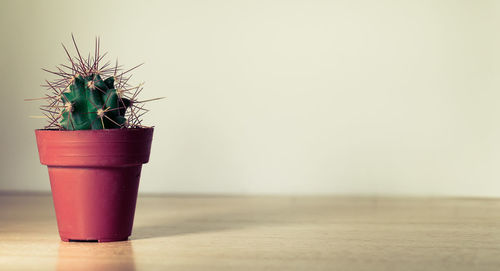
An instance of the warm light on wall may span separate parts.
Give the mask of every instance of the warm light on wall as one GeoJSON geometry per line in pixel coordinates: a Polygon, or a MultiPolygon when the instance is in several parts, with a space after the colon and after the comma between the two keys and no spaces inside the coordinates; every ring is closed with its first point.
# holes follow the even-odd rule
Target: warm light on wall
{"type": "Polygon", "coordinates": [[[216,1],[88,1],[69,4],[65,1],[1,1],[0,6],[0,58],[2,143],[0,181],[0,190],[24,190],[49,191],[46,169],[39,165],[33,129],[43,127],[43,121],[27,118],[37,113],[37,107],[23,102],[24,98],[35,97],[44,91],[39,86],[47,76],[40,68],[50,63],[63,63],[65,56],[59,46],[60,42],[68,43],[71,31],[76,34],[84,52],[92,48],[95,35],[100,35],[103,49],[111,52],[110,58],[129,66],[146,61],[134,76],[146,81],[144,99],[167,96],[167,100],[150,103],[151,112],[144,122],[156,125],[151,161],[141,180],[141,192],[198,193],[339,194],[500,195],[500,106],[500,43],[498,5],[495,1],[468,2],[444,1],[312,1],[216,1]],[[88,7],[97,7],[101,12],[94,12],[88,7]]]}

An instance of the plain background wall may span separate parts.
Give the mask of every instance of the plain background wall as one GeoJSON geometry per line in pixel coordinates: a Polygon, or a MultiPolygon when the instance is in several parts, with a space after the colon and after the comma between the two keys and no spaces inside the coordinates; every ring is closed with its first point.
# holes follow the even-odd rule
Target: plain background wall
{"type": "Polygon", "coordinates": [[[60,42],[70,45],[70,32],[74,33],[83,52],[92,49],[95,36],[100,35],[103,49],[110,52],[110,58],[130,67],[142,62],[147,64],[135,72],[135,83],[146,81],[143,99],[167,95],[168,100],[150,103],[151,112],[145,119],[146,124],[156,125],[151,162],[143,167],[140,191],[158,193],[304,194],[431,195],[500,196],[500,1],[444,0],[414,1],[367,0],[325,1],[315,0],[293,1],[264,0],[240,1],[10,1],[0,0],[0,118],[1,124],[0,191],[49,191],[47,168],[39,164],[33,129],[44,126],[43,120],[27,118],[31,115],[40,115],[37,102],[23,102],[23,98],[40,97],[44,92],[40,85],[49,75],[39,69],[65,62],[60,42]]]}

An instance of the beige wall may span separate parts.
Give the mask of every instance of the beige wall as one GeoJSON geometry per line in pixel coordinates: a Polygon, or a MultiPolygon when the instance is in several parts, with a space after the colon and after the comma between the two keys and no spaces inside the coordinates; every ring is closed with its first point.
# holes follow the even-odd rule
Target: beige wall
{"type": "Polygon", "coordinates": [[[134,74],[136,82],[147,81],[143,98],[167,96],[168,100],[150,104],[152,111],[145,121],[156,126],[151,162],[143,168],[142,192],[306,194],[392,194],[500,196],[500,1],[389,1],[319,1],[218,1],[10,1],[0,0],[0,11],[1,147],[0,190],[49,190],[46,168],[39,165],[33,131],[42,126],[42,121],[27,117],[38,114],[37,103],[23,103],[22,98],[40,96],[43,91],[39,86],[47,76],[39,67],[51,67],[65,59],[59,42],[70,43],[70,33],[74,32],[83,50],[90,49],[95,35],[100,35],[105,49],[129,66],[145,61],[146,65],[134,74]]]}

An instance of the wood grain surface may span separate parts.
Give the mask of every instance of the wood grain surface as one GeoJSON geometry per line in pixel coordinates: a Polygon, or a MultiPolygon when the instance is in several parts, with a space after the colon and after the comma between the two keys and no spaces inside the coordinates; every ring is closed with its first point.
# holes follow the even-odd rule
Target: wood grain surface
{"type": "Polygon", "coordinates": [[[59,240],[51,197],[46,195],[1,195],[0,200],[0,270],[372,270],[500,270],[500,201],[496,199],[324,197],[249,197],[167,196],[161,197],[139,196],[133,233],[129,241],[112,243],[66,243],[59,240]]]}

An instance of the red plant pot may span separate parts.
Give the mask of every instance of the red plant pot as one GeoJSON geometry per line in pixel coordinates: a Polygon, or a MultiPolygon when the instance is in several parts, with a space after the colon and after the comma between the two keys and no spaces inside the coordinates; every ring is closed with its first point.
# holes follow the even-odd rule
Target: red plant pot
{"type": "Polygon", "coordinates": [[[153,128],[134,129],[82,130],[74,131],[40,130],[35,131],[39,154],[41,163],[48,167],[51,186],[60,237],[64,241],[94,241],[103,242],[127,240],[131,234],[142,164],[148,163],[153,133],[153,128]]]}

